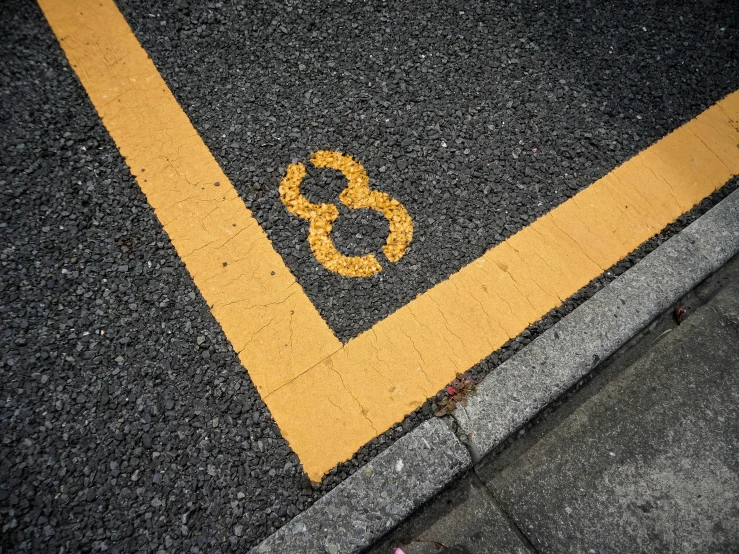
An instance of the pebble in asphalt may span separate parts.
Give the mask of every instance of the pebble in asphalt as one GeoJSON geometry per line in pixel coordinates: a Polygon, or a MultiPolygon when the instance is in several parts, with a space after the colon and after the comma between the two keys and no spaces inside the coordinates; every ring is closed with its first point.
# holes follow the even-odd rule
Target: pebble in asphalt
{"type": "MultiPolygon", "coordinates": [[[[242,2],[145,4],[126,0],[119,5],[193,122],[314,302],[342,339],[355,335],[736,87],[736,7],[717,3],[700,7],[600,6],[514,4],[510,6],[413,4],[400,8],[379,4],[265,5],[247,9],[242,2]],[[350,152],[365,165],[376,187],[400,199],[415,219],[416,237],[406,258],[369,280],[340,279],[320,268],[306,247],[304,223],[288,215],[277,196],[281,167],[322,147],[350,152]]],[[[3,4],[2,133],[0,301],[0,422],[3,443],[0,464],[0,545],[10,551],[207,551],[241,551],[258,542],[422,417],[420,413],[377,440],[329,476],[318,492],[306,485],[297,462],[177,257],[33,3],[3,4]]],[[[346,253],[378,252],[387,232],[381,215],[343,210],[334,239],[346,253]]],[[[332,202],[344,184],[323,170],[305,187],[308,195],[332,202]]]]}

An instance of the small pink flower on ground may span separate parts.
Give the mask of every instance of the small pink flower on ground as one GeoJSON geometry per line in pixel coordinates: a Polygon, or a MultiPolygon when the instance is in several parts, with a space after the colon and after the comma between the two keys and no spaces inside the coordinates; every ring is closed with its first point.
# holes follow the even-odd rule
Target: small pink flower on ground
{"type": "Polygon", "coordinates": [[[393,551],[393,554],[405,554],[403,550],[401,548],[397,547],[395,547],[393,551]]]}

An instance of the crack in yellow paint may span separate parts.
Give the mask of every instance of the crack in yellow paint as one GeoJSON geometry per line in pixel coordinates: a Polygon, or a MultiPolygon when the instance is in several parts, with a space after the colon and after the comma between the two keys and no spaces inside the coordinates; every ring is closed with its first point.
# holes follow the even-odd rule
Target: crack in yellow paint
{"type": "MultiPolygon", "coordinates": [[[[312,480],[317,480],[338,463],[350,458],[361,446],[402,419],[455,377],[456,371],[466,371],[548,312],[739,173],[739,90],[727,97],[519,232],[342,346],[316,311],[190,123],[111,0],[40,0],[40,5],[87,92],[195,282],[249,374],[281,430],[312,480]]],[[[412,225],[385,194],[369,190],[361,165],[340,153],[318,153],[312,157],[317,166],[351,169],[347,179],[352,185],[339,197],[348,207],[382,208],[396,236],[386,244],[386,256],[393,262],[401,257],[412,237],[412,225]]],[[[299,167],[286,172],[288,202],[299,202],[299,167]]],[[[370,264],[359,272],[377,269],[370,264]]],[[[304,203],[301,209],[317,210],[304,203]]]]}
{"type": "MultiPolygon", "coordinates": [[[[333,224],[339,215],[338,208],[332,204],[316,204],[309,201],[300,191],[300,184],[307,174],[303,163],[294,163],[288,167],[279,187],[280,198],[290,213],[310,222],[308,242],[316,258],[326,269],[348,277],[367,277],[380,272],[382,267],[375,255],[370,253],[363,256],[345,256],[337,250],[330,236],[333,224]]],[[[386,194],[369,188],[369,178],[363,166],[350,156],[335,151],[318,151],[311,156],[311,163],[318,168],[330,168],[341,172],[347,180],[347,186],[339,196],[343,204],[352,209],[369,208],[382,213],[388,221],[390,231],[383,252],[391,262],[398,262],[405,253],[413,237],[413,223],[408,213],[400,203],[386,194]]]]}

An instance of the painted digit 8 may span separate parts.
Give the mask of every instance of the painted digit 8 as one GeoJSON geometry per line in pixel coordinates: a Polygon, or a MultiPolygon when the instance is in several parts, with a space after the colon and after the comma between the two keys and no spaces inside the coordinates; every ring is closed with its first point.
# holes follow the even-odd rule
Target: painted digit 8
{"type": "MultiPolygon", "coordinates": [[[[301,163],[296,163],[289,166],[279,188],[280,198],[290,213],[310,222],[308,242],[317,260],[329,270],[344,276],[357,277],[372,276],[383,268],[373,253],[360,256],[345,256],[337,250],[330,236],[333,224],[340,214],[338,208],[332,204],[314,204],[300,193],[300,185],[306,174],[305,166],[301,163]]],[[[383,249],[385,256],[392,262],[397,262],[405,253],[412,239],[413,231],[413,223],[408,213],[401,203],[382,192],[369,189],[369,177],[362,165],[350,156],[331,151],[318,151],[311,156],[310,162],[317,168],[331,168],[341,172],[347,178],[347,186],[338,197],[342,203],[351,209],[370,208],[382,213],[389,222],[389,234],[383,249]]]]}

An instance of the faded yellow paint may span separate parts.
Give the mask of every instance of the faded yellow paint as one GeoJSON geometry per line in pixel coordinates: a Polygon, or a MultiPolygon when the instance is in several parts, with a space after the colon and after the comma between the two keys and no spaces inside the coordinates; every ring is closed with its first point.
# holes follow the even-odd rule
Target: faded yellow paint
{"type": "MultiPolygon", "coordinates": [[[[280,197],[289,212],[310,222],[308,242],[317,260],[326,268],[343,276],[352,277],[365,277],[373,275],[381,271],[382,267],[375,255],[370,253],[363,256],[344,256],[337,250],[330,236],[333,224],[340,214],[335,205],[311,203],[300,191],[300,185],[306,174],[305,166],[300,162],[289,165],[279,187],[280,197]]],[[[340,195],[340,200],[348,207],[354,209],[369,208],[382,213],[389,222],[389,234],[383,250],[387,258],[392,262],[397,262],[405,253],[412,239],[413,225],[411,217],[401,204],[384,193],[369,188],[369,178],[363,166],[350,156],[331,151],[317,151],[311,158],[311,163],[318,168],[330,168],[342,172],[347,180],[347,186],[340,195]]]]}
{"type": "Polygon", "coordinates": [[[41,0],[40,4],[86,90],[195,281],[309,476],[316,481],[335,465],[351,457],[366,442],[388,429],[454,378],[456,372],[469,369],[718,188],[739,172],[739,91],[732,94],[425,293],[343,346],[337,341],[271,245],[176,102],[111,0],[41,0]]]}
{"type": "Polygon", "coordinates": [[[342,346],[304,293],[190,122],[113,2],[109,0],[40,0],[40,5],[66,54],[108,131],[118,147],[192,277],[259,391],[265,394],[281,386],[342,346]]]}

